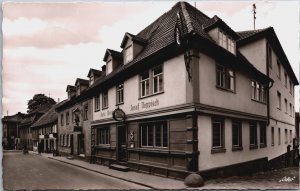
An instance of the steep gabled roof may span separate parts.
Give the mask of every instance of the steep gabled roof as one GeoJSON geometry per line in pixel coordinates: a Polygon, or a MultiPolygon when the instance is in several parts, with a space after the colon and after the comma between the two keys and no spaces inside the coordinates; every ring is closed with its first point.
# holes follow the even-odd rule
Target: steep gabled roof
{"type": "Polygon", "coordinates": [[[102,75],[102,71],[91,68],[90,68],[89,72],[87,76],[88,77],[90,77],[92,73],[97,76],[101,76],[102,75]]]}
{"type": "Polygon", "coordinates": [[[109,55],[110,55],[114,58],[121,59],[123,59],[123,53],[110,49],[106,49],[106,50],[103,60],[104,61],[106,62],[109,55]]]}
{"type": "Polygon", "coordinates": [[[126,32],[124,36],[120,46],[121,48],[125,48],[126,43],[129,38],[134,42],[138,44],[140,44],[144,46],[146,43],[147,45],[147,40],[146,40],[141,37],[134,35],[130,33],[126,32]]]}
{"type": "Polygon", "coordinates": [[[227,35],[228,34],[235,39],[237,39],[241,37],[233,30],[221,19],[216,15],[215,16],[206,22],[202,25],[204,30],[207,31],[208,31],[216,27],[218,27],[225,31],[226,31],[227,35]]]}
{"type": "Polygon", "coordinates": [[[76,91],[76,87],[71,85],[67,85],[66,92],[72,91],[76,91]]]}
{"type": "Polygon", "coordinates": [[[16,123],[21,122],[23,116],[25,116],[25,114],[20,112],[17,113],[17,114],[9,116],[5,116],[2,118],[2,122],[14,122],[16,123]]]}
{"type": "Polygon", "coordinates": [[[75,82],[75,85],[78,83],[82,85],[89,85],[89,80],[81,79],[82,78],[77,78],[75,82]]]}
{"type": "Polygon", "coordinates": [[[55,109],[59,106],[66,102],[66,100],[63,101],[55,105],[51,108],[36,121],[31,127],[38,127],[54,123],[57,121],[58,117],[58,115],[55,109]]]}
{"type": "Polygon", "coordinates": [[[291,79],[294,84],[295,85],[299,85],[298,79],[297,78],[284,51],[278,38],[272,26],[267,28],[258,30],[242,31],[237,33],[240,37],[240,38],[237,42],[237,46],[240,47],[256,41],[263,38],[266,38],[278,57],[287,72],[291,78],[291,79]]]}

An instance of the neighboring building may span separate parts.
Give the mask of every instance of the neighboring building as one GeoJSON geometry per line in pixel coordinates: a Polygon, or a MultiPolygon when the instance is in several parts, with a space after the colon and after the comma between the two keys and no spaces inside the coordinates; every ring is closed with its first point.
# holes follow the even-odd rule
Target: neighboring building
{"type": "Polygon", "coordinates": [[[296,138],[300,139],[299,138],[299,133],[300,119],[299,112],[296,112],[295,115],[295,122],[296,126],[295,124],[296,138]]]}
{"type": "Polygon", "coordinates": [[[98,80],[102,73],[103,72],[93,69],[91,69],[88,74],[90,80],[86,80],[77,78],[75,86],[67,85],[68,99],[63,105],[58,106],[56,110],[58,114],[58,133],[59,139],[58,146],[59,154],[67,156],[72,156],[84,159],[85,160],[90,160],[91,152],[91,140],[90,142],[91,133],[90,122],[92,118],[91,113],[91,98],[87,98],[84,94],[95,81],[98,80]]]}
{"type": "Polygon", "coordinates": [[[31,127],[42,115],[48,111],[51,107],[50,105],[45,105],[27,114],[25,114],[21,121],[19,126],[20,130],[20,139],[21,145],[22,147],[26,146],[29,150],[33,150],[33,141],[32,136],[31,127]]]}
{"type": "Polygon", "coordinates": [[[2,119],[3,130],[2,131],[2,145],[4,149],[17,149],[20,147],[19,130],[19,125],[22,119],[22,118],[25,114],[18,112],[17,114],[10,116],[4,116],[2,119]]]}
{"type": "Polygon", "coordinates": [[[58,140],[57,131],[58,115],[55,109],[64,103],[64,101],[59,103],[58,103],[51,108],[43,115],[29,128],[31,128],[33,147],[33,151],[38,151],[38,145],[41,144],[41,152],[51,153],[52,152],[56,150],[57,150],[58,140]]]}

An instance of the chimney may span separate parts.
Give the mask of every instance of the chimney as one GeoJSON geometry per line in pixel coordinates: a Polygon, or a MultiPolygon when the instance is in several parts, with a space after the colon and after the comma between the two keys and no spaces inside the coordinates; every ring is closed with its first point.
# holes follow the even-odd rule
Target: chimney
{"type": "Polygon", "coordinates": [[[60,103],[60,98],[58,98],[57,101],[57,103],[60,103]]]}
{"type": "Polygon", "coordinates": [[[106,65],[103,65],[102,67],[102,71],[106,71],[106,65]]]}

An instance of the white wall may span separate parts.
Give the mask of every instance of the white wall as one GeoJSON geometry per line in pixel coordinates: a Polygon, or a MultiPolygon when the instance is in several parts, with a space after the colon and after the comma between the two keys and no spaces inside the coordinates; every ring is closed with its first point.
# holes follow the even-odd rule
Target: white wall
{"type": "Polygon", "coordinates": [[[267,115],[267,109],[266,104],[264,104],[251,100],[251,78],[235,70],[236,80],[236,92],[234,93],[228,91],[222,90],[216,87],[216,61],[209,57],[204,54],[200,54],[199,66],[200,82],[200,103],[218,107],[223,108],[244,112],[258,115],[265,116],[267,115]]]}
{"type": "MultiPolygon", "coordinates": [[[[200,152],[199,159],[199,171],[206,170],[218,167],[221,167],[244,162],[261,158],[268,157],[269,160],[283,154],[286,150],[287,145],[291,144],[289,136],[289,129],[288,132],[288,144],[284,143],[284,129],[289,127],[287,127],[280,123],[281,129],[281,143],[282,144],[278,145],[278,131],[277,126],[274,130],[274,146],[271,146],[271,126],[267,127],[267,147],[263,148],[259,147],[260,140],[259,129],[259,124],[257,130],[257,138],[258,148],[250,150],[250,140],[249,121],[245,119],[242,123],[242,140],[243,150],[239,151],[232,151],[232,123],[230,118],[225,118],[225,144],[226,152],[222,153],[211,153],[212,145],[212,122],[210,116],[198,116],[198,137],[199,141],[198,146],[200,152]]],[[[295,133],[293,128],[289,128],[290,129],[295,133]]]]}
{"type": "MultiPolygon", "coordinates": [[[[144,98],[139,99],[139,75],[134,76],[130,78],[124,82],[124,104],[118,106],[124,111],[126,115],[136,113],[173,106],[182,104],[186,103],[186,72],[183,55],[181,55],[167,61],[163,63],[164,93],[159,94],[144,98]],[[147,108],[143,107],[143,105],[152,102],[153,106],[147,108]]],[[[96,112],[95,112],[93,108],[93,120],[97,120],[109,118],[112,118],[112,112],[117,108],[116,103],[116,87],[114,86],[108,90],[109,104],[109,108],[102,110],[102,95],[100,95],[100,106],[101,110],[96,112]]]]}

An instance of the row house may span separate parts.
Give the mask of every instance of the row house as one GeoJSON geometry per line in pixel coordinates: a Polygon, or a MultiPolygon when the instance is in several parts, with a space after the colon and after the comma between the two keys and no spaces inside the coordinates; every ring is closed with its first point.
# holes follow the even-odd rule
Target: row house
{"type": "Polygon", "coordinates": [[[10,116],[4,116],[2,119],[2,145],[4,149],[18,149],[20,148],[20,144],[19,133],[20,135],[19,129],[19,125],[22,119],[25,114],[18,112],[17,114],[10,116]]]}
{"type": "Polygon", "coordinates": [[[33,142],[31,126],[44,114],[52,107],[49,105],[45,105],[29,113],[24,115],[21,121],[19,126],[20,132],[20,142],[23,148],[24,147],[25,147],[30,150],[33,150],[34,145],[33,142]]]}
{"type": "Polygon", "coordinates": [[[41,152],[50,153],[51,153],[57,150],[58,138],[57,131],[58,115],[55,109],[59,106],[64,103],[64,101],[54,105],[44,114],[31,126],[31,130],[33,146],[33,151],[38,151],[38,147],[40,146],[41,152]]]}
{"type": "Polygon", "coordinates": [[[113,166],[115,163],[125,165],[132,169],[171,177],[184,178],[191,172],[197,172],[205,176],[221,173],[234,173],[238,174],[265,169],[267,163],[280,159],[295,136],[294,101],[294,86],[299,84],[273,28],[259,30],[236,32],[217,16],[211,18],[186,2],[178,2],[168,11],[136,35],[126,32],[121,42],[122,51],[107,49],[103,59],[105,63],[98,75],[91,69],[88,76],[90,80],[83,86],[81,81],[77,80],[75,86],[68,86],[67,91],[69,95],[68,101],[57,108],[59,120],[58,128],[60,141],[59,148],[61,152],[80,155],[81,141],[84,140],[85,157],[93,159],[96,163],[113,166]],[[69,118],[77,112],[77,117],[69,118]]]}
{"type": "Polygon", "coordinates": [[[62,104],[56,108],[58,115],[58,135],[59,133],[58,142],[58,150],[60,155],[77,157],[84,160],[90,160],[91,155],[90,136],[91,132],[90,123],[92,118],[91,111],[91,98],[85,96],[85,94],[90,87],[97,80],[101,77],[102,73],[100,70],[90,69],[88,76],[91,80],[86,80],[78,78],[77,79],[74,86],[68,85],[66,90],[68,94],[68,99],[62,104]]]}

